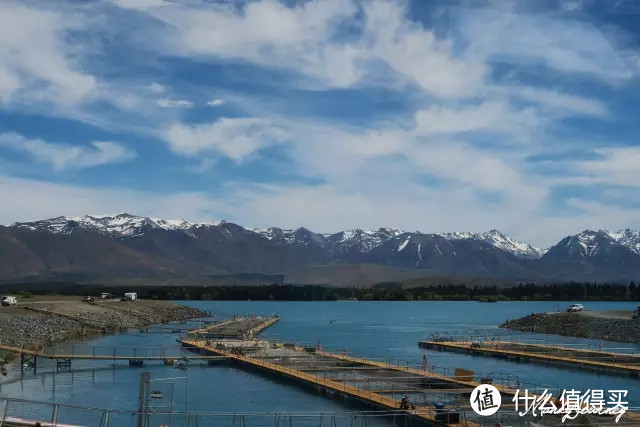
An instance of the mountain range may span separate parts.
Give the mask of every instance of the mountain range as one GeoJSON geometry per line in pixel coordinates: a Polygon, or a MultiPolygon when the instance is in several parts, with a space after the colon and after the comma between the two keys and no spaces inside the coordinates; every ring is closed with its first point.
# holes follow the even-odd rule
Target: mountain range
{"type": "Polygon", "coordinates": [[[362,284],[430,276],[479,278],[488,280],[539,281],[627,281],[640,279],[640,232],[626,229],[618,232],[587,230],[565,238],[549,249],[541,249],[511,238],[496,230],[480,233],[461,232],[430,234],[387,228],[372,230],[357,229],[328,234],[315,233],[305,228],[292,230],[279,228],[251,229],[226,221],[195,223],[179,220],[155,219],[123,213],[118,215],[64,217],[0,226],[0,281],[71,280],[96,281],[134,279],[178,281],[197,278],[256,273],[284,275],[285,282],[343,284],[362,284]]]}

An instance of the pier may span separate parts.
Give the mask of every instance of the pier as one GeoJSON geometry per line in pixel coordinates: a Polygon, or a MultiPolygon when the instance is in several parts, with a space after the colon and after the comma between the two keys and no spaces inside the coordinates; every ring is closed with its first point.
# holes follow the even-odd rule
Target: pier
{"type": "Polygon", "coordinates": [[[117,361],[128,361],[130,367],[139,367],[143,366],[144,361],[161,361],[167,364],[171,363],[175,360],[204,360],[209,361],[224,360],[229,359],[225,356],[213,355],[175,355],[169,354],[164,348],[123,348],[113,347],[109,354],[100,354],[96,352],[96,347],[92,347],[92,353],[75,353],[73,345],[70,352],[57,353],[55,352],[46,352],[44,348],[39,350],[30,349],[19,347],[0,345],[0,351],[17,354],[20,358],[20,365],[22,373],[26,367],[36,373],[38,359],[44,359],[53,360],[57,371],[70,371],[72,360],[117,361]]]}
{"type": "Polygon", "coordinates": [[[505,341],[419,341],[419,347],[427,349],[463,353],[478,356],[504,358],[515,361],[544,363],[571,368],[584,369],[605,373],[627,375],[640,376],[640,356],[636,355],[597,350],[591,350],[543,344],[524,343],[505,341]]]}
{"type": "Polygon", "coordinates": [[[216,342],[188,338],[179,340],[186,347],[201,354],[212,354],[229,357],[233,361],[247,368],[287,378],[322,391],[328,394],[348,397],[382,409],[401,412],[412,417],[426,425],[475,426],[480,425],[466,418],[466,412],[470,410],[469,397],[472,390],[479,384],[469,379],[469,371],[460,370],[460,378],[450,377],[420,369],[363,359],[322,351],[312,347],[299,347],[294,345],[261,341],[226,341],[216,342]],[[406,395],[412,405],[408,408],[402,407],[400,399],[406,395]],[[446,409],[436,409],[432,402],[444,402],[446,409]]]}
{"type": "Polygon", "coordinates": [[[189,331],[187,335],[196,336],[203,338],[215,338],[240,339],[244,338],[249,339],[253,337],[279,321],[278,316],[268,317],[268,318],[256,316],[249,316],[245,317],[235,317],[229,320],[211,324],[206,327],[189,331]]]}
{"type": "MultiPolygon", "coordinates": [[[[32,349],[0,345],[0,350],[20,354],[22,368],[35,370],[38,359],[53,359],[52,371],[71,371],[71,360],[128,361],[130,367],[141,367],[145,360],[172,363],[177,360],[228,361],[248,370],[282,378],[332,397],[348,398],[363,403],[384,416],[399,417],[417,425],[463,427],[478,427],[492,421],[479,417],[471,410],[469,398],[476,387],[484,383],[492,383],[500,391],[503,400],[502,409],[515,409],[511,402],[518,388],[526,388],[525,384],[509,385],[498,378],[486,378],[467,369],[438,370],[426,364],[426,359],[414,363],[358,358],[344,351],[336,353],[323,350],[320,344],[304,347],[289,343],[270,341],[255,338],[260,332],[278,322],[278,317],[235,316],[228,320],[210,324],[203,328],[192,330],[178,340],[180,347],[86,347],[80,352],[73,345],[59,352],[54,349],[32,349]]],[[[491,341],[482,342],[422,341],[419,345],[429,348],[455,351],[486,351],[513,354],[534,354],[547,356],[549,351],[560,353],[557,357],[609,364],[614,363],[629,368],[640,368],[640,358],[633,355],[546,345],[491,341]]],[[[640,425],[639,415],[627,412],[624,420],[640,425]]]]}

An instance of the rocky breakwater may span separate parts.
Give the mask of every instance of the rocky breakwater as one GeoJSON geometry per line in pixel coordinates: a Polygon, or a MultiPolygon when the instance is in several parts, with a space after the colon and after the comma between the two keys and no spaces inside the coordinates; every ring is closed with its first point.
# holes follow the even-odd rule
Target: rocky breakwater
{"type": "Polygon", "coordinates": [[[561,313],[536,313],[520,318],[506,321],[499,327],[522,331],[601,340],[634,343],[640,343],[640,320],[631,319],[630,313],[623,315],[618,312],[601,312],[561,313]]]}
{"type": "MultiPolygon", "coordinates": [[[[94,304],[83,303],[78,300],[57,301],[50,304],[42,303],[33,304],[25,303],[23,307],[0,309],[0,345],[35,349],[48,345],[82,337],[125,330],[132,328],[139,328],[166,322],[187,320],[207,316],[205,312],[189,307],[164,301],[111,302],[94,304]]],[[[0,365],[9,360],[13,354],[0,351],[0,365]]]]}

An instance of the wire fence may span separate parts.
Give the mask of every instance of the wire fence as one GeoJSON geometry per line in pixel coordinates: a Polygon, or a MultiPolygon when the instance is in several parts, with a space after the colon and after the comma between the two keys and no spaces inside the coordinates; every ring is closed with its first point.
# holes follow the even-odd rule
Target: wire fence
{"type": "MultiPolygon", "coordinates": [[[[0,397],[0,427],[32,427],[37,425],[45,427],[159,427],[164,425],[172,427],[295,427],[404,427],[425,425],[403,411],[360,411],[326,412],[189,412],[152,410],[143,412],[72,405],[0,397]]],[[[620,426],[638,426],[638,420],[623,417],[616,423],[613,419],[600,417],[582,416],[562,422],[560,416],[522,417],[512,410],[501,410],[492,416],[469,418],[469,422],[493,427],[498,423],[507,426],[518,427],[533,426],[537,427],[620,426]]],[[[464,422],[458,425],[465,426],[464,422]]]]}
{"type": "Polygon", "coordinates": [[[352,427],[363,426],[415,426],[420,425],[415,418],[402,411],[361,411],[339,412],[189,412],[171,411],[155,407],[142,412],[70,405],[0,397],[0,426],[6,427],[23,426],[35,426],[37,422],[43,427],[77,427],[81,426],[100,427],[125,427],[129,426],[158,427],[164,425],[174,427],[227,426],[233,427],[322,426],[348,426],[352,427]]]}

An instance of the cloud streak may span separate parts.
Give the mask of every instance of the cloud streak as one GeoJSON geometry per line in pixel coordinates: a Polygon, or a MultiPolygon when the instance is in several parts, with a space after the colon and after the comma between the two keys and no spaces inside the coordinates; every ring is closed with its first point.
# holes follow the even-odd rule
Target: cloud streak
{"type": "MultiPolygon", "coordinates": [[[[60,192],[79,215],[106,206],[90,197],[82,209],[85,192],[102,185],[96,166],[109,164],[114,171],[134,171],[142,179],[130,180],[132,187],[169,187],[199,207],[172,216],[193,218],[210,213],[248,225],[308,226],[320,231],[386,225],[434,231],[502,229],[519,237],[553,241],[563,229],[603,222],[598,227],[634,226],[621,201],[611,222],[603,212],[602,187],[637,188],[637,125],[632,122],[640,67],[632,64],[636,49],[617,30],[589,22],[589,7],[547,10],[538,3],[519,2],[520,6],[439,2],[415,9],[410,0],[341,0],[221,2],[150,0],[119,0],[88,3],[82,7],[53,0],[49,9],[8,1],[0,6],[0,25],[10,30],[0,43],[0,115],[5,113],[0,142],[0,162],[21,156],[35,165],[49,165],[49,182],[19,181],[20,185],[60,192]],[[82,168],[89,185],[57,185],[61,171],[82,168]],[[69,139],[86,144],[52,143],[51,126],[64,126],[82,133],[69,139]],[[191,191],[211,182],[225,189],[221,195],[191,191]],[[567,220],[567,210],[582,212],[567,220]]],[[[104,189],[105,199],[126,209],[161,217],[171,212],[162,205],[170,195],[132,189],[104,189]],[[146,199],[160,212],[150,212],[133,197],[146,199]]],[[[16,196],[5,184],[6,195],[16,196]]],[[[31,208],[39,210],[35,196],[31,208]]]]}
{"type": "Polygon", "coordinates": [[[63,144],[54,144],[38,139],[28,139],[16,133],[1,133],[0,138],[0,148],[5,148],[13,151],[25,153],[31,156],[40,163],[47,164],[57,171],[74,168],[78,169],[128,161],[133,159],[137,155],[134,151],[114,142],[106,141],[93,141],[87,146],[79,146],[63,144]]]}

